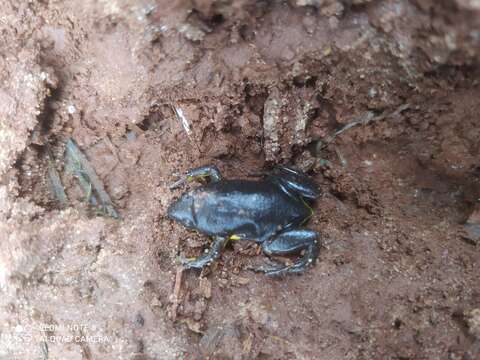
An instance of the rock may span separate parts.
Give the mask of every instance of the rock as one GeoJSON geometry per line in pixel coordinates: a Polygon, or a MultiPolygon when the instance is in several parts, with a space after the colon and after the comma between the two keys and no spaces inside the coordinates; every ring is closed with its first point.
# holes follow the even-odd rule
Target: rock
{"type": "Polygon", "coordinates": [[[473,245],[478,245],[480,241],[480,207],[477,203],[477,205],[472,213],[464,225],[465,233],[461,236],[465,241],[473,245]]]}
{"type": "Polygon", "coordinates": [[[473,336],[478,340],[480,340],[480,308],[475,308],[475,309],[468,311],[464,312],[464,316],[468,329],[469,333],[473,336]]]}
{"type": "Polygon", "coordinates": [[[203,40],[205,36],[205,32],[199,28],[187,23],[181,25],[178,29],[178,31],[184,35],[187,39],[195,42],[197,41],[201,41],[203,40]]]}
{"type": "Polygon", "coordinates": [[[190,318],[187,318],[182,320],[182,322],[183,322],[187,325],[188,329],[196,333],[202,334],[203,333],[202,329],[202,325],[201,323],[190,318]]]}

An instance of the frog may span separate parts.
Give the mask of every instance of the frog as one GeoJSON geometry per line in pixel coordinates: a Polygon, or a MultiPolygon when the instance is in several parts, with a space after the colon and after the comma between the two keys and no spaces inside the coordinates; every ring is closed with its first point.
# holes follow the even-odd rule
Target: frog
{"type": "Polygon", "coordinates": [[[316,182],[302,171],[286,166],[277,166],[273,170],[257,174],[257,179],[224,179],[216,165],[206,165],[189,170],[169,188],[174,189],[187,182],[199,179],[204,179],[203,185],[186,191],[167,208],[167,217],[189,229],[194,230],[213,239],[212,246],[197,258],[181,259],[182,266],[187,269],[201,269],[218,259],[229,240],[249,240],[258,243],[263,251],[268,257],[301,254],[297,260],[289,264],[284,264],[270,259],[269,263],[252,269],[270,276],[302,273],[315,264],[320,252],[320,244],[319,233],[304,227],[313,214],[312,204],[320,195],[320,190],[316,182]]]}

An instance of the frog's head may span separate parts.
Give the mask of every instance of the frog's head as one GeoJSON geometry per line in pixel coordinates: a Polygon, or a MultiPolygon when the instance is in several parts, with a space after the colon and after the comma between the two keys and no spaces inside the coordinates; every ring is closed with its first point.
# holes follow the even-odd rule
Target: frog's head
{"type": "Polygon", "coordinates": [[[194,199],[191,193],[185,193],[176,201],[170,205],[167,211],[168,217],[174,220],[179,222],[185,226],[191,228],[195,228],[194,207],[194,199]]]}

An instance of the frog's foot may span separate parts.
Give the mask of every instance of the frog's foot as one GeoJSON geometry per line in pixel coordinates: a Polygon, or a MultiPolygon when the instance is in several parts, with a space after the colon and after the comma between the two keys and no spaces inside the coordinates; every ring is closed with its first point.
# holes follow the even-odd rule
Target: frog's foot
{"type": "Polygon", "coordinates": [[[301,258],[291,265],[268,266],[256,270],[261,271],[268,275],[273,276],[282,275],[292,273],[301,273],[307,270],[310,266],[314,264],[319,254],[320,246],[317,233],[311,230],[299,229],[295,229],[293,230],[288,230],[279,234],[275,237],[267,241],[262,244],[263,251],[268,255],[284,255],[297,253],[303,250],[305,251],[304,255],[301,258]]]}
{"type": "Polygon", "coordinates": [[[204,178],[209,177],[211,182],[216,182],[222,179],[220,172],[216,166],[212,165],[208,165],[206,166],[199,167],[190,170],[178,180],[170,186],[170,189],[174,189],[177,188],[186,182],[194,180],[197,178],[204,178]]]}
{"type": "Polygon", "coordinates": [[[219,258],[223,249],[227,243],[229,239],[227,238],[216,236],[210,249],[205,253],[197,258],[193,260],[181,259],[181,262],[184,268],[189,269],[191,268],[200,269],[212,263],[215,259],[219,258]]]}

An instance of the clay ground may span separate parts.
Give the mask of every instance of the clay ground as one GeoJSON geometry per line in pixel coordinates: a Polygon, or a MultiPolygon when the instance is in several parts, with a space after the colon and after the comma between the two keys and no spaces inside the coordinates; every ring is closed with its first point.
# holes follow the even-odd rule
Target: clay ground
{"type": "Polygon", "coordinates": [[[76,0],[2,1],[0,8],[0,359],[480,359],[480,296],[478,239],[465,233],[464,222],[475,221],[480,191],[480,3],[473,0],[232,1],[76,0]],[[215,163],[227,178],[241,178],[280,164],[296,166],[311,175],[323,189],[307,227],[321,233],[322,247],[317,265],[301,276],[271,278],[249,271],[249,266],[266,261],[257,245],[247,242],[232,242],[220,260],[204,271],[180,271],[177,257],[198,255],[210,242],[205,236],[187,230],[166,217],[166,208],[185,188],[170,191],[168,186],[189,168],[215,163]],[[103,216],[88,205],[78,184],[65,168],[64,150],[68,138],[73,138],[88,158],[121,215],[118,220],[103,216]],[[52,191],[51,168],[58,170],[69,202],[63,208],[52,191]],[[332,139],[331,135],[352,122],[363,122],[332,139]]]}

